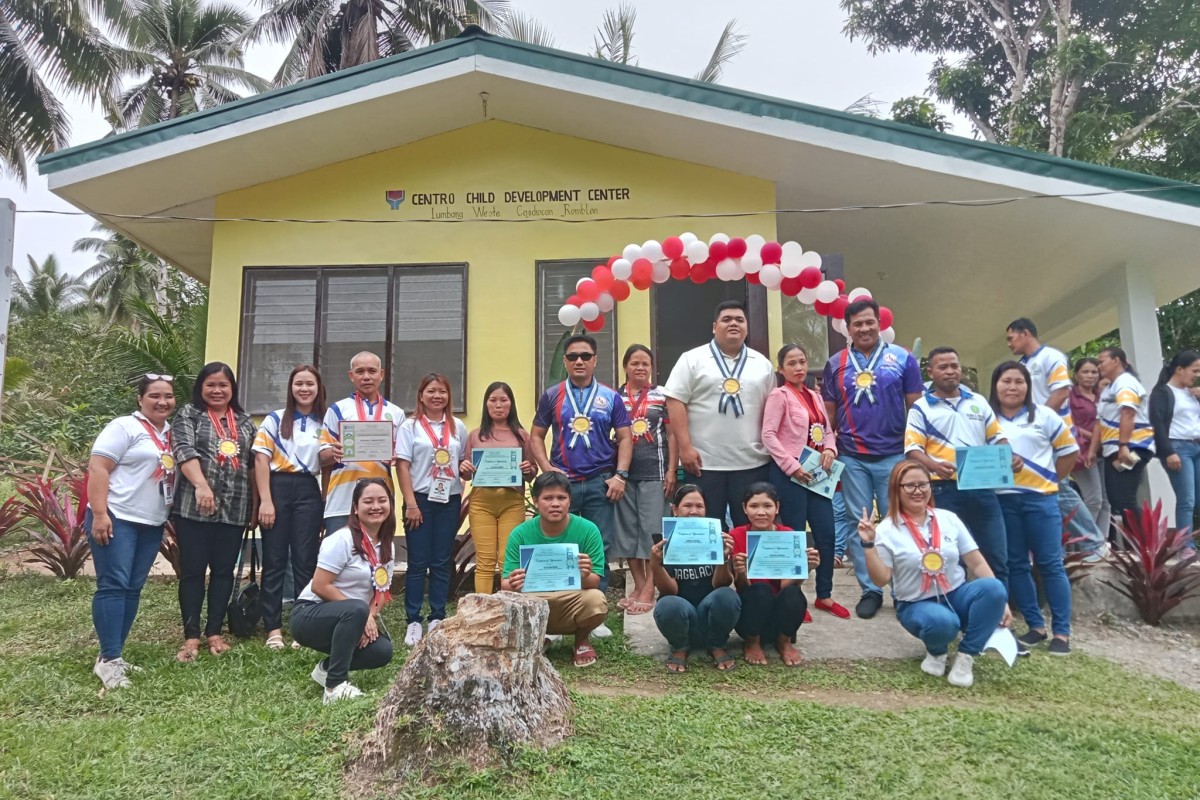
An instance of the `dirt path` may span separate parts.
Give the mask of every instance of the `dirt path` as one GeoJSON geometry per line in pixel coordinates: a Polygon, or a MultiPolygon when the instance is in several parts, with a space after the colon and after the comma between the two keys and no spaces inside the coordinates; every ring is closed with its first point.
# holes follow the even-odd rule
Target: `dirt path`
{"type": "Polygon", "coordinates": [[[1175,682],[1200,692],[1200,624],[1165,625],[1155,628],[1144,624],[1115,619],[1107,624],[1098,622],[1073,622],[1072,643],[1074,647],[1093,656],[1109,659],[1137,673],[1152,675],[1175,682]]]}

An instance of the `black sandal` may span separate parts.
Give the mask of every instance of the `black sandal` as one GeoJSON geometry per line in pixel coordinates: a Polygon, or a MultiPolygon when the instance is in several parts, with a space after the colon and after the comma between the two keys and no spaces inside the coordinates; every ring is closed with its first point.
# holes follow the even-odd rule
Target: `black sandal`
{"type": "Polygon", "coordinates": [[[713,658],[715,667],[720,671],[726,672],[736,670],[736,660],[732,655],[727,652],[723,655],[719,657],[715,656],[713,651],[709,650],[709,655],[713,658]],[[722,665],[729,663],[732,665],[726,669],[722,669],[722,665]]]}
{"type": "Polygon", "coordinates": [[[681,674],[686,672],[688,664],[688,658],[684,657],[680,657],[672,655],[667,659],[666,663],[668,671],[673,674],[681,674]],[[672,666],[682,667],[680,669],[671,669],[672,666]]]}

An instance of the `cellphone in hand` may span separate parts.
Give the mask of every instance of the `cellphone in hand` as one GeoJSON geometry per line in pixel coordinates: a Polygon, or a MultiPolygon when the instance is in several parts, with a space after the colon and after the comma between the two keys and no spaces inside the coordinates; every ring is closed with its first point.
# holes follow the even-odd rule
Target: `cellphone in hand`
{"type": "Polygon", "coordinates": [[[652,538],[652,545],[656,545],[662,541],[663,537],[662,533],[660,532],[658,533],[652,533],[651,540],[652,538]]]}

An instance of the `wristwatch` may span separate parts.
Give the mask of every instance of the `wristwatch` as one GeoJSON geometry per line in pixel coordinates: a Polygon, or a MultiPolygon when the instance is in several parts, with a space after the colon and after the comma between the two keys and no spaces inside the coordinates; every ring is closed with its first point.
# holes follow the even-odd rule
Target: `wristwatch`
{"type": "Polygon", "coordinates": [[[875,543],[873,540],[871,541],[864,540],[860,538],[861,546],[865,549],[870,549],[875,547],[875,543]]]}
{"type": "Polygon", "coordinates": [[[627,470],[619,469],[615,471],[615,474],[623,480],[627,481],[629,478],[629,471],[627,470]]]}

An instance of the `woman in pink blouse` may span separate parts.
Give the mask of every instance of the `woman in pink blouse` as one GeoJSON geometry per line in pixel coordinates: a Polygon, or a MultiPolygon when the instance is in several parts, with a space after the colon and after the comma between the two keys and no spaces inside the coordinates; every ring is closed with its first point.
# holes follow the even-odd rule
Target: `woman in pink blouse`
{"type": "Polygon", "coordinates": [[[827,420],[823,402],[819,395],[804,384],[808,369],[807,353],[798,344],[787,344],[777,353],[777,366],[781,384],[769,394],[765,405],[762,434],[764,445],[772,457],[769,467],[769,479],[780,495],[781,505],[780,515],[783,525],[799,532],[808,529],[821,559],[816,574],[817,599],[813,606],[843,619],[849,619],[850,611],[831,600],[835,541],[834,511],[831,499],[808,489],[803,485],[820,480],[830,469],[837,454],[835,432],[827,420]],[[800,464],[799,456],[806,446],[820,454],[820,463],[810,471],[800,464]]]}

